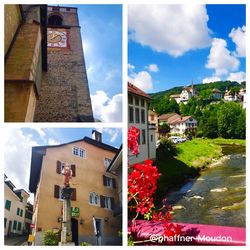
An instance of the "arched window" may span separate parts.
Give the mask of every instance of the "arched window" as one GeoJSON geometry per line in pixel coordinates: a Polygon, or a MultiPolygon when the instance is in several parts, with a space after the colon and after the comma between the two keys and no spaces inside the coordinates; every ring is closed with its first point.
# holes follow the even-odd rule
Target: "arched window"
{"type": "Polygon", "coordinates": [[[51,15],[48,19],[48,25],[53,25],[60,26],[62,25],[62,21],[63,21],[62,17],[58,15],[51,15]]]}

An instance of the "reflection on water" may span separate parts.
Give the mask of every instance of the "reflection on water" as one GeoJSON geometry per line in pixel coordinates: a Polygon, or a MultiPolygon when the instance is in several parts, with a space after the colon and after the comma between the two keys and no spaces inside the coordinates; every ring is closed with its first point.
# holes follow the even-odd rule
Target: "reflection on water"
{"type": "Polygon", "coordinates": [[[208,169],[201,173],[200,177],[195,180],[192,180],[182,187],[179,191],[168,194],[167,200],[168,198],[169,203],[173,205],[173,221],[184,222],[189,223],[208,224],[230,226],[245,226],[245,195],[246,191],[245,184],[245,169],[246,161],[244,153],[245,148],[232,146],[226,147],[224,145],[223,150],[224,154],[230,153],[229,157],[224,161],[212,168],[208,169]]]}

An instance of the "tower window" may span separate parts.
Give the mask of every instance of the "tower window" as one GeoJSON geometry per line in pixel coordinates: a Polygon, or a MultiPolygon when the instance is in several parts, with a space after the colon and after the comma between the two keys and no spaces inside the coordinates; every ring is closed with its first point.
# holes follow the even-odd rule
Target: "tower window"
{"type": "Polygon", "coordinates": [[[63,19],[58,15],[53,15],[49,17],[48,21],[48,25],[54,25],[61,26],[62,24],[63,19]]]}

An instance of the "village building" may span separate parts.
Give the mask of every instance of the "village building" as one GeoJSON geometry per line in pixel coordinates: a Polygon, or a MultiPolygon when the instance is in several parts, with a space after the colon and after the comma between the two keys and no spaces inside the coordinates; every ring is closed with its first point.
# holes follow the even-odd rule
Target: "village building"
{"type": "MultiPolygon", "coordinates": [[[[23,189],[15,189],[15,185],[10,181],[6,175],[5,174],[4,187],[4,200],[5,204],[4,215],[4,236],[7,237],[22,235],[28,233],[30,228],[30,224],[28,222],[26,214],[29,209],[29,205],[28,201],[27,201],[30,195],[23,189]]],[[[32,212],[31,215],[32,217],[32,212]]]]}
{"type": "Polygon", "coordinates": [[[196,120],[191,116],[182,116],[176,113],[167,113],[169,114],[164,114],[160,116],[159,117],[159,125],[163,125],[161,124],[166,123],[170,126],[170,134],[176,134],[183,135],[189,133],[195,133],[197,129],[197,120],[196,120]]]}
{"type": "Polygon", "coordinates": [[[156,127],[153,123],[149,125],[148,120],[148,115],[149,103],[151,99],[149,95],[134,85],[128,82],[128,128],[134,126],[139,129],[140,133],[138,141],[139,147],[139,155],[129,155],[129,163],[132,164],[142,162],[147,159],[154,159],[156,156],[156,144],[155,131],[156,127]]]}
{"type": "Polygon", "coordinates": [[[174,99],[177,103],[178,105],[181,101],[181,99],[180,94],[172,94],[174,95],[170,95],[170,99],[174,99]]]}
{"type": "Polygon", "coordinates": [[[182,103],[187,104],[189,100],[193,97],[197,96],[197,92],[194,86],[194,84],[191,85],[193,86],[188,87],[184,87],[181,93],[180,94],[176,94],[170,95],[170,99],[174,99],[178,104],[182,102],[182,103]]]}
{"type": "Polygon", "coordinates": [[[238,95],[236,93],[234,94],[231,93],[230,90],[226,90],[225,94],[224,95],[224,100],[227,101],[238,101],[238,95]]]}
{"type": "Polygon", "coordinates": [[[34,193],[34,211],[32,223],[34,224],[33,234],[35,237],[34,245],[40,245],[44,232],[48,230],[60,231],[62,224],[62,195],[60,191],[63,186],[63,179],[64,167],[67,163],[71,166],[72,178],[70,181],[70,185],[74,190],[71,196],[71,226],[73,242],[77,245],[83,242],[87,242],[92,245],[117,245],[121,244],[121,238],[117,235],[121,229],[121,217],[114,214],[118,207],[121,207],[121,202],[119,194],[121,191],[121,165],[119,149],[113,147],[102,142],[102,134],[94,129],[92,132],[92,138],[86,137],[82,139],[54,146],[40,146],[32,148],[31,166],[29,187],[30,192],[34,193]],[[113,171],[119,172],[114,175],[113,171]]]}
{"type": "Polygon", "coordinates": [[[213,99],[222,99],[223,98],[223,94],[219,89],[215,88],[212,90],[212,95],[213,99]]]}
{"type": "Polygon", "coordinates": [[[70,7],[39,5],[23,5],[6,4],[4,7],[4,50],[5,56],[4,79],[4,118],[6,122],[90,122],[94,121],[84,58],[77,8],[70,7]]]}
{"type": "Polygon", "coordinates": [[[155,140],[157,141],[159,138],[159,131],[158,127],[159,127],[158,119],[158,115],[155,111],[149,110],[148,113],[148,121],[149,125],[155,126],[155,140]]]}
{"type": "Polygon", "coordinates": [[[109,166],[107,169],[107,173],[111,173],[117,176],[117,190],[119,197],[119,202],[115,208],[114,212],[114,216],[119,216],[121,221],[122,219],[122,145],[114,157],[109,166]]]}

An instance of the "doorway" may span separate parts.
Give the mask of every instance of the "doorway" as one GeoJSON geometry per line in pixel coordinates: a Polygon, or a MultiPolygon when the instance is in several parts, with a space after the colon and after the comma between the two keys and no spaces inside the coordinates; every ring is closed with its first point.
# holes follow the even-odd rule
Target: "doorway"
{"type": "Polygon", "coordinates": [[[71,224],[72,236],[72,240],[75,244],[77,246],[79,245],[78,238],[78,220],[74,218],[71,218],[71,224]]]}
{"type": "Polygon", "coordinates": [[[96,224],[97,235],[96,236],[96,243],[97,245],[101,245],[102,233],[102,220],[100,219],[95,218],[96,224]]]}
{"type": "Polygon", "coordinates": [[[8,237],[11,236],[11,232],[12,222],[10,219],[9,222],[7,234],[8,237]]]}

